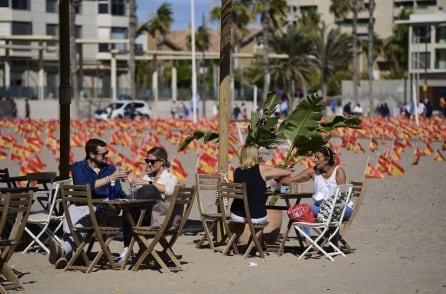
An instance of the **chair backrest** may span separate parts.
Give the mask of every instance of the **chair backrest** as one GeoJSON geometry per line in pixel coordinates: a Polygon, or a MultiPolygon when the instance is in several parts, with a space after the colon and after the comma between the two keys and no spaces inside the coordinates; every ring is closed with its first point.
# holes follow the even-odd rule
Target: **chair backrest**
{"type": "Polygon", "coordinates": [[[353,190],[352,194],[351,199],[354,203],[354,208],[352,213],[349,219],[343,222],[343,226],[341,230],[341,235],[343,235],[348,229],[351,225],[355,218],[363,201],[365,194],[366,188],[366,184],[365,182],[357,181],[352,181],[350,182],[353,186],[353,190]]]}
{"type": "Polygon", "coordinates": [[[195,186],[191,187],[178,187],[177,189],[176,204],[175,213],[182,214],[181,219],[178,225],[175,229],[176,230],[173,234],[169,242],[170,246],[174,245],[173,244],[182,232],[187,221],[189,217],[194,201],[195,196],[197,190],[195,186]]]}
{"type": "Polygon", "coordinates": [[[254,230],[247,197],[246,183],[227,183],[223,181],[219,181],[218,185],[219,191],[219,197],[220,209],[223,213],[221,215],[226,217],[224,222],[227,223],[230,218],[230,204],[236,199],[243,201],[246,219],[246,223],[250,228],[253,233],[254,230]]]}
{"type": "Polygon", "coordinates": [[[217,210],[216,208],[218,204],[218,183],[220,178],[218,175],[202,174],[196,174],[196,178],[197,202],[200,215],[201,214],[206,213],[211,211],[210,207],[213,207],[212,212],[216,212],[217,210]],[[215,201],[208,201],[212,196],[215,201]]]}
{"type": "Polygon", "coordinates": [[[33,186],[33,182],[35,182],[42,185],[44,189],[41,190],[46,190],[51,189],[54,181],[57,177],[57,173],[55,172],[38,172],[36,173],[28,173],[26,176],[28,182],[27,183],[27,187],[31,187],[33,186]],[[51,185],[49,188],[48,185],[51,185]]]}
{"type": "Polygon", "coordinates": [[[10,193],[0,193],[0,239],[2,239],[3,235],[3,229],[7,219],[8,213],[9,204],[10,200],[10,193]]]}
{"type": "Polygon", "coordinates": [[[12,188],[13,186],[11,181],[10,180],[9,172],[8,168],[2,168],[4,169],[0,169],[0,182],[6,184],[8,188],[12,188]]]}
{"type": "Polygon", "coordinates": [[[98,223],[94,212],[94,208],[92,202],[91,190],[89,184],[83,185],[71,185],[61,184],[61,191],[62,203],[67,223],[70,230],[71,231],[75,229],[75,226],[72,221],[72,218],[70,214],[69,205],[84,206],[88,206],[89,209],[92,226],[98,227],[98,223]]]}
{"type": "Polygon", "coordinates": [[[12,220],[13,224],[8,236],[4,236],[6,240],[12,241],[8,247],[2,252],[2,259],[7,261],[11,257],[15,250],[21,238],[25,228],[30,210],[32,203],[33,196],[33,192],[29,192],[23,193],[10,194],[9,206],[7,212],[8,218],[12,220]]]}
{"type": "Polygon", "coordinates": [[[349,203],[353,189],[353,185],[349,184],[337,185],[333,196],[324,201],[320,207],[319,212],[317,218],[317,222],[322,223],[329,223],[333,225],[337,223],[341,223],[348,203],[349,203]]]}
{"type": "Polygon", "coordinates": [[[61,186],[65,184],[66,185],[72,185],[74,181],[70,178],[68,179],[60,180],[52,182],[52,193],[49,200],[50,202],[49,211],[52,212],[58,211],[56,206],[58,202],[58,200],[61,200],[61,186]]]}

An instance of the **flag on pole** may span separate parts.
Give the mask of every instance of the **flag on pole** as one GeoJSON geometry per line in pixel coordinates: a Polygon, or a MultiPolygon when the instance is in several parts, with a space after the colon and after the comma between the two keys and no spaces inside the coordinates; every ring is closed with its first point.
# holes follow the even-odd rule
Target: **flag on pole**
{"type": "Polygon", "coordinates": [[[434,160],[439,161],[446,161],[445,157],[441,154],[441,152],[437,149],[434,155],[434,160]]]}
{"type": "Polygon", "coordinates": [[[374,166],[370,163],[367,163],[366,169],[365,171],[364,178],[369,179],[380,179],[384,178],[384,175],[374,166]]]}
{"type": "Polygon", "coordinates": [[[170,171],[175,175],[176,175],[178,179],[180,182],[184,181],[187,177],[188,175],[186,171],[184,169],[181,163],[178,159],[177,160],[176,158],[171,161],[171,167],[170,171]]]}

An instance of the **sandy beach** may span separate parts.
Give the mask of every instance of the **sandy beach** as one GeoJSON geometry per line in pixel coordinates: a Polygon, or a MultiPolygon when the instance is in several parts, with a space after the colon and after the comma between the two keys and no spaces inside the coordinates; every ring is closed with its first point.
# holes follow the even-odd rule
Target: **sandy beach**
{"type": "MultiPolygon", "coordinates": [[[[194,206],[185,233],[175,245],[175,252],[180,255],[184,270],[177,273],[167,274],[148,269],[135,272],[128,270],[98,270],[88,274],[81,272],[56,270],[48,261],[48,256],[42,253],[14,254],[11,264],[14,269],[22,274],[20,279],[26,289],[20,293],[140,293],[144,292],[157,293],[225,293],[236,291],[242,293],[264,293],[272,291],[281,293],[446,293],[446,287],[446,228],[446,202],[444,191],[446,187],[446,162],[434,160],[434,155],[423,156],[417,166],[412,164],[414,157],[414,147],[407,147],[398,162],[405,169],[404,176],[386,176],[382,179],[366,179],[367,187],[366,195],[358,216],[345,237],[356,251],[344,257],[338,255],[333,263],[325,258],[299,260],[290,246],[280,258],[274,253],[270,253],[263,259],[255,257],[244,259],[240,256],[226,256],[208,249],[196,249],[194,242],[201,237],[202,231],[196,206],[194,206]]],[[[377,151],[361,154],[342,148],[340,155],[349,180],[362,180],[367,158],[375,165],[377,154],[387,146],[381,144],[377,151]]],[[[190,150],[184,154],[177,154],[177,147],[160,136],[162,144],[168,149],[171,158],[179,158],[188,174],[185,185],[193,185],[196,165],[196,150],[190,150]]],[[[57,171],[57,162],[45,147],[38,154],[48,166],[44,169],[57,171]]],[[[18,174],[18,164],[7,159],[2,159],[0,166],[9,168],[12,175],[18,174]]],[[[75,160],[81,160],[84,156],[83,148],[75,147],[73,151],[75,160]]],[[[116,240],[112,242],[112,251],[120,252],[122,243],[116,240]]],[[[433,141],[432,148],[441,150],[441,142],[433,141]]],[[[304,191],[311,191],[312,183],[305,183],[304,191]]],[[[292,237],[286,245],[298,245],[297,241],[292,237]]],[[[108,129],[102,138],[108,141],[111,134],[108,129]]],[[[368,146],[369,139],[361,139],[362,146],[368,146]]],[[[3,135],[13,132],[8,129],[0,129],[3,135]]],[[[302,170],[304,166],[298,165],[294,172],[302,170]]],[[[283,231],[287,219],[284,211],[283,231]]]]}

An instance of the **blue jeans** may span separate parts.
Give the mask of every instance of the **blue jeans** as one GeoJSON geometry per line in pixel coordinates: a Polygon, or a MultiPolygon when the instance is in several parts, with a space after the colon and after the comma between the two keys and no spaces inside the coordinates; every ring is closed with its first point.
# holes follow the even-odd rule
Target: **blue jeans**
{"type": "MultiPolygon", "coordinates": [[[[321,203],[319,204],[315,203],[310,205],[312,211],[314,216],[317,218],[317,216],[319,212],[321,203]]],[[[354,210],[350,207],[347,207],[343,218],[344,221],[349,219],[353,211],[354,210]]],[[[303,226],[301,227],[305,234],[310,235],[310,231],[311,231],[309,227],[305,227],[303,226]]]]}

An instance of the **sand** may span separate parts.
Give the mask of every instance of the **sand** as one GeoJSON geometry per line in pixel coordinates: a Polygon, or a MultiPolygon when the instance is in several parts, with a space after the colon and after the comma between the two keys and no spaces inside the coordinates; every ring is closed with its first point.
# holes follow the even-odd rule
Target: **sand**
{"type": "MultiPolygon", "coordinates": [[[[175,252],[180,255],[184,270],[177,273],[167,274],[148,269],[135,272],[128,270],[98,270],[89,274],[77,271],[56,270],[48,261],[48,256],[41,253],[23,254],[19,251],[12,257],[11,264],[14,269],[23,274],[20,279],[26,289],[21,293],[158,293],[226,293],[230,292],[245,293],[264,293],[272,291],[278,293],[446,293],[446,213],[445,189],[446,185],[446,162],[435,161],[433,155],[422,157],[418,165],[412,165],[414,149],[407,147],[399,162],[405,170],[404,177],[387,176],[383,179],[367,180],[367,191],[361,210],[345,237],[356,251],[344,257],[338,255],[333,263],[326,258],[298,260],[295,252],[288,250],[281,256],[271,253],[263,259],[255,257],[244,259],[240,256],[225,256],[207,249],[197,249],[194,244],[202,235],[197,208],[193,208],[190,218],[190,226],[186,228],[186,234],[179,239],[175,246],[175,252]]],[[[378,153],[386,147],[381,145],[379,151],[372,153],[367,150],[366,154],[358,154],[341,148],[341,158],[349,180],[362,180],[367,158],[374,164],[378,153]]],[[[178,155],[172,143],[162,140],[164,146],[169,150],[171,159],[174,156],[180,159],[189,175],[184,184],[192,185],[194,180],[196,156],[194,151],[178,155]]],[[[57,170],[57,165],[49,151],[39,153],[48,165],[47,170],[57,170]]],[[[0,159],[0,167],[9,167],[12,175],[18,174],[17,163],[0,159]]],[[[84,155],[81,148],[74,148],[75,160],[81,160],[84,155]]],[[[119,252],[123,243],[118,241],[112,241],[112,251],[119,252]]],[[[311,191],[311,182],[304,185],[304,191],[311,191]]],[[[439,142],[432,142],[434,150],[441,147],[439,142]]],[[[293,238],[287,245],[298,245],[293,238]]],[[[368,140],[363,139],[363,146],[368,146],[368,140]]],[[[303,166],[297,166],[296,172],[302,170],[303,166]]],[[[2,135],[9,130],[2,129],[2,135]]]]}

